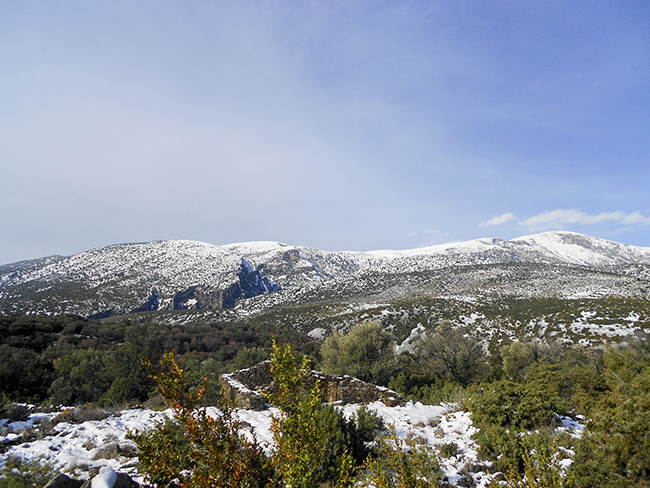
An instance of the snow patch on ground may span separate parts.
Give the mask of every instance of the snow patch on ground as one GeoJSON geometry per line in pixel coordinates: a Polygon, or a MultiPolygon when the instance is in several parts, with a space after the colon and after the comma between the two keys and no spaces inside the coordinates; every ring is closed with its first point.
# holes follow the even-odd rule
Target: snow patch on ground
{"type": "Polygon", "coordinates": [[[99,473],[92,480],[91,484],[91,488],[112,488],[114,485],[117,478],[117,474],[111,467],[105,466],[99,469],[99,473]]]}
{"type": "Polygon", "coordinates": [[[395,350],[395,354],[400,354],[406,352],[414,352],[415,345],[417,344],[426,332],[426,328],[422,324],[418,324],[415,328],[412,329],[410,334],[400,345],[396,345],[395,350]]]}
{"type": "MultiPolygon", "coordinates": [[[[54,427],[52,434],[41,439],[11,446],[0,458],[0,467],[9,456],[18,456],[27,460],[42,458],[51,462],[74,477],[88,479],[88,470],[94,467],[102,469],[100,478],[93,482],[93,488],[111,488],[111,476],[118,472],[124,472],[140,483],[144,481],[137,470],[137,457],[129,457],[121,452],[135,449],[134,444],[126,438],[128,431],[144,430],[152,428],[172,416],[172,410],[156,411],[145,409],[133,409],[122,411],[101,421],[89,421],[78,424],[62,422],[54,427]],[[121,448],[108,457],[102,454],[109,445],[117,445],[121,448]]],[[[367,407],[376,412],[388,424],[392,425],[400,437],[426,444],[434,449],[453,443],[457,445],[457,454],[449,458],[441,458],[441,469],[454,485],[459,480],[461,470],[469,463],[478,463],[478,447],[471,437],[477,430],[472,424],[469,412],[463,411],[455,404],[428,405],[411,402],[395,407],[389,407],[380,402],[373,402],[367,407]]],[[[237,410],[237,415],[247,428],[243,431],[250,438],[255,437],[267,454],[271,452],[274,443],[271,431],[272,416],[280,413],[275,407],[263,411],[237,410]]],[[[15,441],[25,429],[33,428],[38,420],[57,414],[33,414],[27,422],[9,424],[5,421],[0,424],[4,434],[0,438],[0,442],[15,441]]],[[[486,487],[490,478],[486,473],[474,473],[478,488],[486,487]]],[[[361,405],[355,404],[339,407],[347,417],[357,412],[361,405]]],[[[218,408],[208,407],[208,413],[215,416],[219,414],[218,408]]]]}
{"type": "Polygon", "coordinates": [[[317,327],[306,334],[313,339],[318,341],[322,341],[326,338],[327,334],[327,330],[321,327],[317,327]]]}
{"type": "Polygon", "coordinates": [[[486,318],[484,314],[480,313],[472,313],[469,317],[465,316],[460,316],[459,319],[464,325],[471,325],[475,324],[480,318],[481,320],[486,318]]]}
{"type": "Polygon", "coordinates": [[[562,426],[556,429],[558,433],[562,432],[566,432],[570,435],[575,438],[580,438],[584,431],[585,427],[584,420],[585,422],[584,416],[578,415],[575,420],[570,417],[562,416],[560,419],[562,426]]]}
{"type": "MultiPolygon", "coordinates": [[[[375,402],[368,405],[369,409],[373,410],[388,423],[392,425],[399,437],[423,443],[438,450],[441,446],[454,443],[458,448],[458,453],[450,458],[440,458],[442,471],[454,485],[459,481],[461,470],[468,464],[478,464],[478,446],[472,437],[478,430],[472,424],[469,412],[460,410],[457,404],[424,405],[418,402],[411,401],[401,406],[389,407],[380,402],[375,402]]],[[[478,487],[485,487],[492,478],[482,471],[474,474],[478,487]]],[[[346,416],[350,416],[358,411],[361,405],[346,405],[341,408],[346,416]]]]}
{"type": "MultiPolygon", "coordinates": [[[[106,466],[116,471],[124,472],[132,476],[138,482],[144,481],[137,473],[137,458],[131,458],[117,452],[103,458],[102,449],[116,444],[123,448],[134,450],[136,446],[125,437],[129,431],[150,429],[172,415],[171,410],[159,412],[143,409],[126,410],[100,421],[89,421],[78,424],[62,422],[55,426],[52,433],[42,439],[12,446],[0,457],[1,466],[7,457],[16,456],[26,460],[41,458],[50,462],[75,477],[87,479],[89,468],[106,466]]],[[[30,417],[31,427],[36,422],[30,417]]],[[[20,434],[21,429],[13,434],[20,434]]],[[[6,435],[4,440],[9,440],[6,435]]]]}
{"type": "MultiPolygon", "coordinates": [[[[146,430],[154,427],[172,416],[172,410],[156,411],[145,409],[132,409],[119,412],[103,420],[74,424],[62,422],[54,427],[52,434],[39,440],[16,444],[16,440],[28,429],[38,427],[39,422],[50,419],[58,414],[32,414],[27,422],[10,422],[0,419],[0,443],[9,442],[15,443],[0,456],[0,467],[10,455],[29,460],[42,458],[51,462],[74,477],[87,479],[91,468],[100,468],[100,474],[93,479],[92,488],[112,488],[116,472],[124,472],[140,483],[144,482],[137,469],[137,457],[133,457],[135,446],[126,436],[129,431],[146,430]],[[111,445],[120,447],[112,450],[110,455],[103,455],[111,445]],[[131,449],[132,455],[125,455],[131,449]]],[[[372,402],[366,406],[393,427],[398,436],[406,440],[429,446],[438,453],[441,469],[454,486],[463,478],[462,469],[472,466],[481,466],[478,456],[478,446],[472,438],[478,429],[472,425],[470,412],[464,411],[456,404],[424,405],[418,402],[410,401],[401,406],[389,407],[380,402],[372,402]],[[446,449],[447,452],[456,452],[450,457],[442,457],[442,451],[454,444],[456,449],[446,449]]],[[[274,447],[271,429],[273,416],[280,413],[277,408],[272,407],[263,411],[237,410],[236,414],[245,427],[243,431],[248,438],[257,440],[268,456],[274,447]]],[[[584,418],[579,416],[574,419],[567,417],[560,417],[561,426],[557,432],[565,432],[574,437],[580,437],[584,429],[584,418]]],[[[493,477],[482,470],[471,474],[478,488],[486,488],[493,477]]],[[[348,419],[359,411],[362,405],[352,404],[338,407],[348,419]]],[[[221,412],[215,407],[208,407],[208,415],[217,416],[221,412]]]]}

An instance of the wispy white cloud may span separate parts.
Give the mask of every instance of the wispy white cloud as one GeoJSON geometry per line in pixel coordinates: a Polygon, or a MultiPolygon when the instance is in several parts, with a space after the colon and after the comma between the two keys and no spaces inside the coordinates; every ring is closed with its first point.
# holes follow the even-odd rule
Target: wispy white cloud
{"type": "Polygon", "coordinates": [[[622,221],[622,223],[627,224],[635,224],[650,225],[650,217],[643,216],[640,212],[636,212],[626,216],[622,221]]]}
{"type": "Polygon", "coordinates": [[[552,228],[562,228],[567,225],[595,225],[607,223],[618,223],[626,225],[636,224],[643,225],[650,225],[650,217],[645,216],[639,212],[628,214],[622,211],[604,212],[595,215],[591,215],[576,209],[558,209],[551,211],[542,213],[528,218],[517,223],[533,231],[537,231],[552,228]]]}
{"type": "Polygon", "coordinates": [[[484,227],[501,225],[515,219],[515,215],[510,212],[497,216],[496,216],[486,221],[480,223],[478,227],[484,227]]]}

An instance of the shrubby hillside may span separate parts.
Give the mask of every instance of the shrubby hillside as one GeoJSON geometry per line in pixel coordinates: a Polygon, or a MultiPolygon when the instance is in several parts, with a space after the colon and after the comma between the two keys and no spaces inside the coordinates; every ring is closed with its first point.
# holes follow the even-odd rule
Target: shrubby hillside
{"type": "MultiPolygon", "coordinates": [[[[98,321],[72,316],[38,317],[22,315],[2,318],[2,381],[5,412],[16,415],[11,400],[66,405],[94,403],[99,406],[131,405],[154,400],[160,388],[160,376],[151,377],[151,370],[141,368],[142,361],[153,363],[165,358],[166,351],[175,351],[175,362],[183,371],[183,388],[200,389],[200,398],[183,416],[202,405],[219,403],[214,381],[217,374],[256,363],[271,356],[275,336],[320,370],[336,374],[349,374],[401,392],[406,398],[429,404],[456,402],[469,413],[476,428],[480,459],[465,467],[468,484],[473,472],[501,473],[509,483],[517,483],[521,476],[539,480],[556,477],[556,484],[531,486],[644,486],[650,482],[650,466],[645,455],[649,448],[645,434],[650,428],[650,349],[643,327],[625,340],[609,341],[605,335],[597,343],[565,342],[515,329],[515,333],[485,337],[471,320],[463,322],[453,312],[422,323],[422,304],[407,302],[401,314],[382,313],[385,323],[365,320],[353,314],[330,327],[336,331],[317,341],[294,327],[283,325],[289,311],[275,319],[272,315],[244,324],[213,324],[182,323],[184,312],[174,318],[175,325],[154,322],[155,314],[139,314],[126,318],[98,321]],[[564,433],[562,427],[570,417],[586,427],[580,439],[564,433]],[[538,471],[542,460],[548,472],[538,471]]],[[[493,315],[520,323],[534,316],[529,307],[511,303],[493,315]]],[[[553,301],[540,307],[548,316],[581,317],[584,310],[553,301]]],[[[585,303],[595,310],[626,314],[632,303],[614,301],[585,303]]],[[[431,456],[454,456],[452,444],[443,451],[431,451],[431,456]]]]}
{"type": "MultiPolygon", "coordinates": [[[[161,405],[161,377],[142,365],[154,365],[172,353],[186,391],[200,392],[200,398],[174,424],[151,436],[177,436],[179,424],[204,420],[207,437],[217,435],[205,418],[195,416],[207,405],[219,404],[218,375],[268,360],[277,349],[290,346],[298,370],[306,364],[329,373],[347,374],[400,392],[409,400],[431,405],[452,403],[472,418],[479,457],[468,462],[452,483],[472,487],[480,474],[516,486],[650,486],[647,433],[650,428],[650,351],[646,337],[650,326],[649,251],[569,233],[549,233],[514,241],[482,240],[419,251],[360,253],[328,253],[267,242],[219,247],[185,241],[109,247],[69,258],[52,258],[0,266],[0,388],[3,417],[17,419],[27,414],[23,401],[45,410],[62,405],[98,409],[161,405]],[[577,437],[566,432],[567,422],[584,430],[577,437]]],[[[418,469],[459,456],[459,446],[451,442],[436,447],[419,461],[407,444],[402,452],[385,450],[405,440],[377,441],[373,456],[385,460],[375,468],[391,473],[390,463],[422,463],[418,469]]],[[[340,449],[339,463],[303,486],[350,482],[369,461],[356,451],[354,459],[344,456],[349,440],[326,448],[340,449]]],[[[296,398],[303,415],[323,415],[322,422],[354,437],[354,428],[329,410],[322,412],[317,395],[296,398]]],[[[296,440],[282,452],[299,460],[300,423],[285,423],[286,437],[296,440]]],[[[291,465],[267,466],[262,458],[251,458],[258,468],[302,480],[300,472],[289,473],[291,465]]],[[[389,477],[376,486],[397,486],[397,479],[389,477]]],[[[430,472],[431,479],[444,482],[437,468],[430,472]]],[[[14,439],[0,443],[4,450],[21,441],[14,439]]],[[[295,404],[287,403],[284,410],[297,412],[295,404]]]]}

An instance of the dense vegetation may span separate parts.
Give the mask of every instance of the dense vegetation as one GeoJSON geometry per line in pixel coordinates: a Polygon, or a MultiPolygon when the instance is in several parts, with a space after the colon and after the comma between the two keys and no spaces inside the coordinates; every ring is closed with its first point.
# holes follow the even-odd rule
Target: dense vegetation
{"type": "Polygon", "coordinates": [[[140,356],[156,361],[161,358],[164,352],[175,351],[179,361],[188,373],[188,382],[196,385],[205,375],[215,379],[220,373],[248,366],[268,358],[273,338],[292,345],[305,352],[313,351],[315,345],[306,335],[287,328],[224,323],[210,325],[193,323],[167,326],[151,321],[136,321],[128,318],[108,323],[67,315],[40,317],[29,315],[0,316],[0,395],[10,400],[59,405],[70,405],[90,403],[117,405],[144,402],[154,393],[156,384],[141,367],[140,356]]]}
{"type": "Polygon", "coordinates": [[[388,385],[415,399],[434,403],[443,400],[458,400],[472,415],[473,422],[480,428],[477,439],[483,459],[490,462],[490,471],[504,473],[511,486],[650,486],[650,346],[644,336],[628,344],[589,349],[536,342],[512,342],[493,348],[488,356],[475,337],[470,336],[464,327],[453,328],[445,322],[424,335],[413,352],[396,357],[385,347],[386,339],[368,324],[359,324],[347,334],[328,338],[322,348],[323,366],[332,372],[368,371],[368,379],[382,379],[386,374],[374,375],[376,368],[393,365],[388,385]],[[576,439],[559,430],[561,417],[580,418],[588,427],[581,439],[576,439]],[[571,455],[576,459],[572,468],[565,472],[558,461],[571,455]],[[523,484],[521,477],[534,475],[540,484],[523,484]],[[355,351],[341,360],[341,351],[355,351]],[[539,473],[542,465],[547,472],[539,473]]]}
{"type": "MultiPolygon", "coordinates": [[[[458,304],[432,315],[440,301],[419,300],[400,304],[405,313],[382,313],[382,324],[362,319],[374,318],[354,313],[342,318],[335,305],[328,306],[332,314],[307,323],[309,329],[339,320],[355,327],[331,327],[343,331],[329,336],[321,346],[295,328],[288,312],[237,322],[161,324],[150,316],[138,315],[110,321],[93,321],[74,316],[37,317],[28,315],[0,316],[0,388],[6,410],[10,400],[54,404],[122,404],[148,401],[166,376],[153,376],[140,366],[142,358],[169,365],[168,351],[175,351],[174,360],[181,371],[184,391],[195,388],[202,402],[188,403],[175,422],[160,427],[160,433],[141,434],[141,449],[150,441],[152,465],[169,480],[187,460],[188,441],[187,425],[206,426],[201,405],[218,399],[213,383],[203,384],[203,378],[253,364],[271,356],[274,338],[327,372],[348,374],[397,390],[409,398],[428,403],[457,400],[473,415],[484,468],[502,473],[509,486],[650,486],[650,347],[643,332],[616,344],[599,341],[596,348],[558,343],[547,336],[533,341],[527,333],[493,336],[486,343],[473,323],[465,326],[450,323],[458,304]],[[168,472],[156,460],[156,443],[164,441],[180,457],[168,472]],[[573,438],[559,429],[562,416],[578,419],[587,427],[581,439],[573,438]],[[393,345],[401,342],[419,322],[426,330],[407,353],[396,354],[393,345]],[[563,457],[576,460],[568,471],[560,461],[563,457]]],[[[278,420],[277,427],[287,441],[281,456],[268,466],[253,446],[238,446],[248,453],[239,459],[246,464],[239,472],[264,472],[267,480],[306,479],[304,486],[332,483],[345,484],[360,464],[376,470],[378,480],[398,462],[428,464],[402,449],[389,461],[386,440],[379,443],[373,458],[359,447],[360,424],[345,423],[333,409],[323,408],[313,394],[289,383],[307,366],[276,347],[277,375],[287,384],[286,397],[273,399],[288,414],[278,420]],[[310,461],[299,447],[316,436],[326,444],[309,447],[307,453],[321,453],[310,461]],[[314,470],[314,459],[323,459],[323,448],[333,462],[314,470]],[[290,470],[305,465],[316,477],[310,481],[305,472],[290,470]],[[308,439],[300,434],[310,421],[314,430],[308,439]],[[325,430],[337,433],[333,438],[321,435],[325,430]],[[280,459],[293,460],[284,466],[280,459]]],[[[631,310],[645,310],[648,305],[622,300],[585,301],[568,307],[566,302],[550,299],[545,301],[505,300],[497,311],[479,310],[488,320],[527,324],[536,313],[561,323],[581,314],[580,308],[615,310],[619,316],[628,316],[631,310]]],[[[225,424],[217,432],[205,431],[206,436],[223,435],[234,443],[236,426],[225,424]]],[[[195,455],[217,456],[206,451],[195,455]]],[[[315,312],[302,307],[298,313],[315,312]]],[[[396,481],[388,477],[385,486],[396,481]]]]}

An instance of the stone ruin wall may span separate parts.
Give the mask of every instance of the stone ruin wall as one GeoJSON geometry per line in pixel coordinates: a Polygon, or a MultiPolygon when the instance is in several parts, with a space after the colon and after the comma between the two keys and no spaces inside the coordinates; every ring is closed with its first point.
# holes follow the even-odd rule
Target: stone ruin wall
{"type": "MultiPolygon", "coordinates": [[[[389,406],[395,406],[403,403],[403,398],[399,393],[347,376],[338,376],[312,371],[307,379],[308,387],[318,381],[324,396],[324,401],[328,403],[348,404],[353,403],[368,403],[380,401],[389,406]]],[[[225,397],[234,402],[238,407],[247,409],[262,410],[266,408],[267,401],[263,394],[277,392],[277,386],[274,381],[269,361],[265,361],[253,367],[220,376],[220,383],[225,397]]]]}

